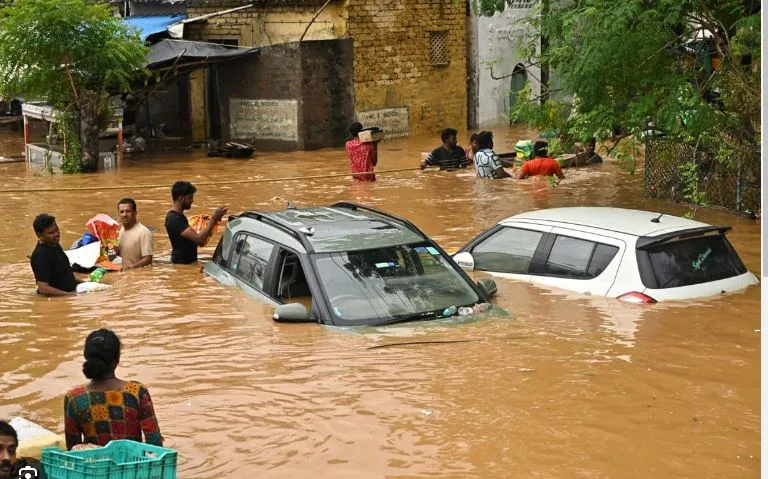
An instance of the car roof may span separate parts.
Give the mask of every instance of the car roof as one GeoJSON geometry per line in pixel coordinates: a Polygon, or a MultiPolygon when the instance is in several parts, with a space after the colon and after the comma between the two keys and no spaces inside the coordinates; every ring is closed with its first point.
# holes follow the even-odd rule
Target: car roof
{"type": "Polygon", "coordinates": [[[308,243],[314,251],[320,253],[349,251],[389,247],[424,241],[425,236],[409,223],[396,217],[355,205],[355,208],[343,206],[302,208],[290,208],[283,211],[258,213],[263,217],[275,220],[276,224],[289,229],[304,242],[308,243]]]}
{"type": "Polygon", "coordinates": [[[680,217],[655,212],[609,207],[566,207],[536,210],[512,216],[500,222],[502,224],[507,222],[521,220],[546,224],[553,226],[571,226],[576,225],[616,232],[636,236],[654,236],[664,233],[711,226],[704,223],[680,217]],[[658,222],[650,221],[658,218],[658,222]]]}

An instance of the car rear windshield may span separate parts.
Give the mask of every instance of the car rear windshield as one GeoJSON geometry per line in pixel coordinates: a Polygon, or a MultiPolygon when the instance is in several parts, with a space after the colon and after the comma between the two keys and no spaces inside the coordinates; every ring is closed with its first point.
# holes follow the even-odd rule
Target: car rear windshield
{"type": "Polygon", "coordinates": [[[472,305],[480,300],[472,286],[447,259],[440,251],[428,243],[338,253],[314,254],[318,274],[334,315],[334,324],[383,324],[400,320],[423,319],[438,316],[448,307],[472,305]]]}
{"type": "Polygon", "coordinates": [[[725,236],[721,234],[715,234],[666,243],[651,247],[644,251],[638,251],[638,258],[640,267],[641,277],[645,286],[652,289],[663,289],[687,286],[720,280],[740,275],[747,272],[746,268],[725,236]],[[647,258],[641,260],[643,253],[647,253],[647,258]]]}

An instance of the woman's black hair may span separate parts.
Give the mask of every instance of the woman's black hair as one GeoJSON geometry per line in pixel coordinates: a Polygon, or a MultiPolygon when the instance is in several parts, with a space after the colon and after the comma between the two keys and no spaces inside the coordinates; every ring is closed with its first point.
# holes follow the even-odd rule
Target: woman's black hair
{"type": "Polygon", "coordinates": [[[83,372],[86,378],[93,380],[102,380],[112,377],[117,364],[119,363],[121,346],[120,340],[114,332],[108,329],[99,329],[89,334],[86,340],[84,348],[84,356],[86,360],[83,365],[83,372]]]}

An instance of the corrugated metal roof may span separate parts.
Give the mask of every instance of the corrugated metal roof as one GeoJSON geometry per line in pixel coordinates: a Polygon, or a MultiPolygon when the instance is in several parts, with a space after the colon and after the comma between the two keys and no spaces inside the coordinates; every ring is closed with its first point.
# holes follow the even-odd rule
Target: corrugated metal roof
{"type": "Polygon", "coordinates": [[[162,32],[167,30],[168,26],[179,22],[185,19],[187,15],[181,14],[179,15],[163,15],[141,16],[132,16],[123,18],[123,22],[139,30],[140,34],[142,40],[146,40],[150,35],[162,32]]]}

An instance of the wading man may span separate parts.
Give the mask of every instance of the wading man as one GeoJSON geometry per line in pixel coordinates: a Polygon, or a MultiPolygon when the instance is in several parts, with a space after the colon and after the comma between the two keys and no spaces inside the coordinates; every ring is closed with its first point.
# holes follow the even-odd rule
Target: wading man
{"type": "Polygon", "coordinates": [[[477,140],[479,149],[474,157],[476,173],[478,177],[482,178],[499,179],[511,177],[509,173],[504,170],[503,163],[498,156],[493,150],[493,141],[492,132],[488,131],[483,131],[478,135],[477,140]]]}
{"type": "Polygon", "coordinates": [[[147,266],[151,264],[153,259],[152,244],[152,234],[146,226],[137,221],[137,207],[135,201],[131,198],[122,198],[118,204],[118,216],[122,226],[119,233],[118,246],[118,250],[122,260],[122,269],[125,270],[147,266]]]}
{"type": "Polygon", "coordinates": [[[18,446],[18,436],[16,431],[8,422],[0,421],[0,479],[36,478],[38,479],[46,477],[42,466],[39,461],[29,458],[18,457],[16,453],[18,446]]]}
{"type": "Polygon", "coordinates": [[[457,145],[457,130],[452,128],[448,128],[443,130],[441,134],[442,146],[435,149],[420,163],[422,170],[428,166],[439,166],[441,170],[464,168],[468,165],[465,151],[457,145]]]}
{"type": "Polygon", "coordinates": [[[165,225],[172,247],[171,262],[179,264],[189,264],[197,261],[197,246],[204,244],[212,234],[213,228],[223,217],[227,211],[227,207],[219,207],[214,211],[210,220],[204,229],[199,233],[189,226],[189,222],[183,212],[191,208],[197,188],[188,181],[176,181],[172,187],[173,206],[166,216],[165,225]]]}
{"type": "Polygon", "coordinates": [[[37,216],[33,222],[33,228],[38,238],[38,242],[30,258],[32,268],[38,288],[38,293],[47,296],[65,296],[76,295],[76,286],[82,282],[75,278],[69,260],[60,245],[60,231],[53,216],[44,213],[37,216]]]}

